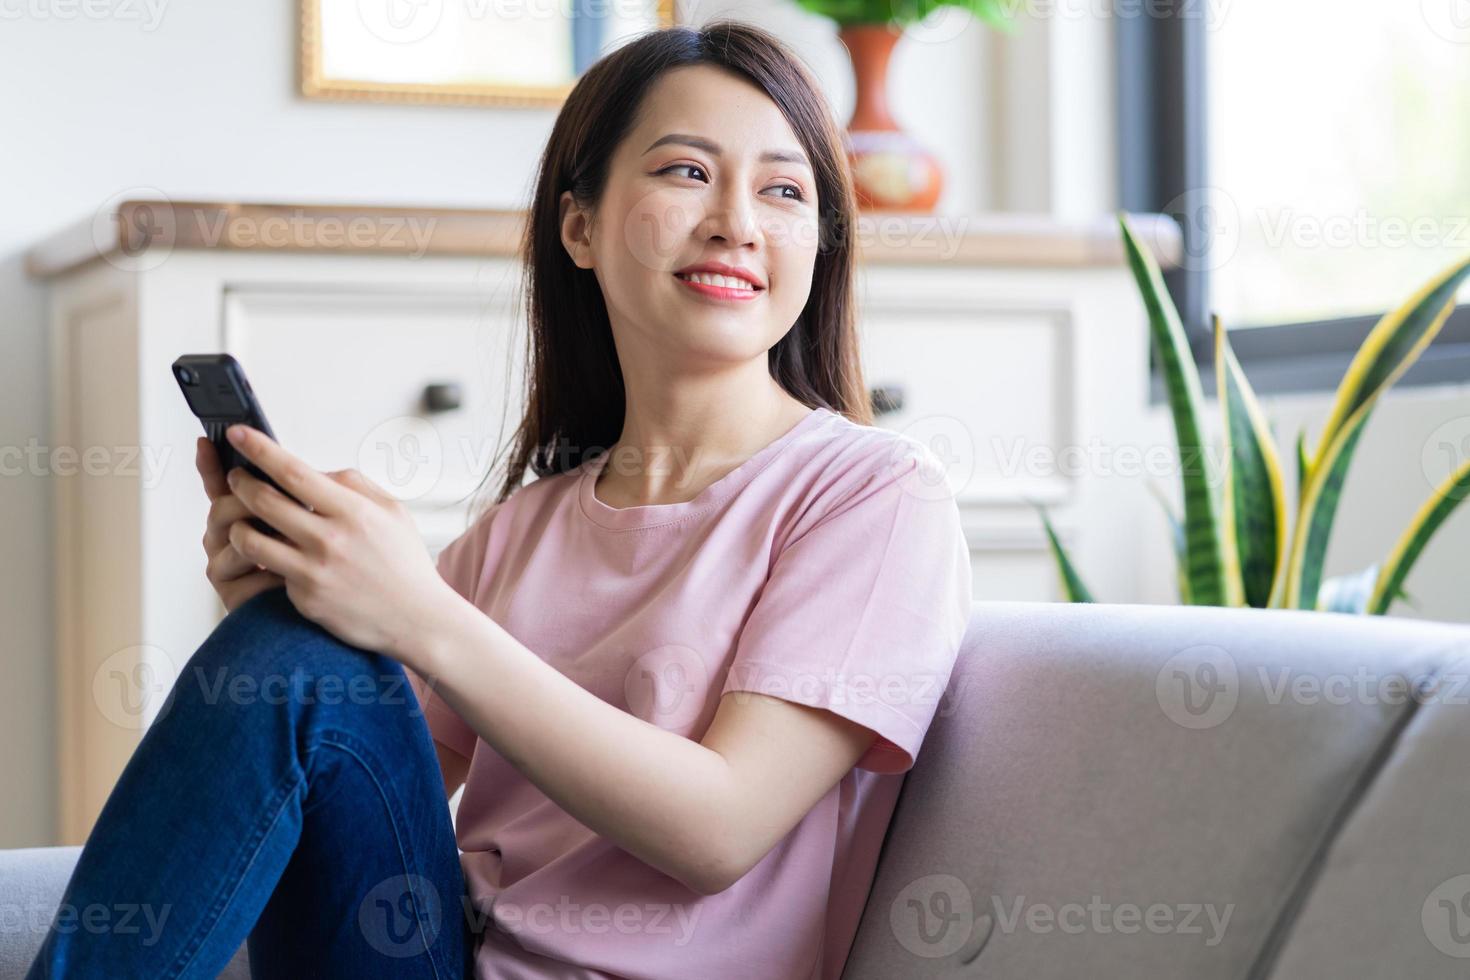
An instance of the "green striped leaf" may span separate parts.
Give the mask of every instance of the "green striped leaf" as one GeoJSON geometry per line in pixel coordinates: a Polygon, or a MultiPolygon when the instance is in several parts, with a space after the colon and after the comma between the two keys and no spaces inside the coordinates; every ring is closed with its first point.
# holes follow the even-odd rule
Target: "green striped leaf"
{"type": "Polygon", "coordinates": [[[1286,530],[1286,506],[1279,458],[1266,417],[1232,350],[1219,316],[1213,318],[1218,397],[1221,405],[1229,470],[1223,483],[1222,516],[1227,583],[1238,590],[1238,600],[1231,605],[1268,606],[1273,584],[1285,556],[1286,530]]]}
{"type": "Polygon", "coordinates": [[[1338,437],[1328,445],[1327,457],[1314,462],[1294,531],[1293,546],[1285,579],[1285,605],[1292,608],[1316,609],[1318,589],[1321,583],[1328,545],[1348,467],[1372,406],[1371,402],[1361,406],[1338,432],[1338,437]]]}
{"type": "Polygon", "coordinates": [[[1317,452],[1311,457],[1297,521],[1288,550],[1285,572],[1275,599],[1289,608],[1315,608],[1326,550],[1345,474],[1363,426],[1380,396],[1406,371],[1435,337],[1454,308],[1456,291],[1470,274],[1470,258],[1454,264],[1433,278],[1408,300],[1381,318],[1353,359],[1339,389],[1317,452]]]}
{"type": "Polygon", "coordinates": [[[1300,430],[1297,436],[1296,444],[1297,504],[1299,509],[1303,495],[1304,495],[1310,472],[1310,461],[1306,446],[1305,430],[1300,430]]]}
{"type": "Polygon", "coordinates": [[[1449,515],[1470,492],[1470,459],[1467,459],[1437,487],[1420,508],[1386,561],[1374,591],[1367,605],[1367,612],[1379,615],[1386,614],[1394,600],[1401,597],[1409,598],[1402,588],[1409,572],[1429,540],[1449,515]]]}
{"type": "Polygon", "coordinates": [[[1203,397],[1198,372],[1176,308],[1164,285],[1160,269],[1150,253],[1141,247],[1130,227],[1126,215],[1120,212],[1118,216],[1127,258],[1147,312],[1154,349],[1158,354],[1174,425],[1180,461],[1186,553],[1185,565],[1191,604],[1220,605],[1227,603],[1226,581],[1216,500],[1208,465],[1208,449],[1202,437],[1203,397]]]}
{"type": "Polygon", "coordinates": [[[1030,501],[1037,510],[1046,533],[1050,549],[1056,564],[1063,593],[1069,602],[1081,602],[1090,603],[1094,600],[1062,545],[1047,515],[1045,508],[1034,501],[1030,501]]]}
{"type": "Polygon", "coordinates": [[[1329,446],[1360,406],[1371,403],[1409,368],[1433,339],[1454,307],[1457,292],[1470,273],[1470,259],[1463,259],[1449,266],[1427,282],[1409,299],[1380,319],[1356,353],[1336,393],[1334,404],[1312,463],[1314,469],[1324,456],[1329,446]]]}

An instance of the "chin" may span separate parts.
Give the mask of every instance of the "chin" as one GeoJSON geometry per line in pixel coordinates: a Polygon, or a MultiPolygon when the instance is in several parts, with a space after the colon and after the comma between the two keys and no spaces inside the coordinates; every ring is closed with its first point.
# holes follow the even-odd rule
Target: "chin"
{"type": "Polygon", "coordinates": [[[678,328],[674,335],[678,337],[684,350],[693,358],[734,363],[740,363],[765,354],[770,345],[761,342],[771,334],[766,324],[725,322],[716,316],[688,322],[678,328]]]}

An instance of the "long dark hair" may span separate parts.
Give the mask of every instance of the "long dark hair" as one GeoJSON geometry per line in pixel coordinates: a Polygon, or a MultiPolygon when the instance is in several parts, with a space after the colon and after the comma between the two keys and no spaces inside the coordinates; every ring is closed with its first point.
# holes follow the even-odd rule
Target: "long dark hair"
{"type": "Polygon", "coordinates": [[[813,165],[819,206],[819,241],[810,295],[792,328],[767,352],[770,374],[791,396],[812,408],[823,406],[861,424],[871,424],[872,414],[860,366],[852,297],[855,199],[849,165],[836,119],[810,72],[774,35],[756,26],[721,20],[700,28],[672,27],[645,33],[597,61],[580,78],[560,110],[541,160],[521,243],[526,320],[525,411],[512,442],[503,481],[493,504],[503,501],[522,485],[528,467],[539,477],[565,471],[610,448],[622,433],[625,393],[604,299],[593,272],[576,267],[562,244],[558,201],[568,189],[581,206],[594,207],[602,195],[613,153],[631,127],[645,93],[662,74],[676,67],[705,64],[721,67],[752,81],[778,105],[813,165]]]}

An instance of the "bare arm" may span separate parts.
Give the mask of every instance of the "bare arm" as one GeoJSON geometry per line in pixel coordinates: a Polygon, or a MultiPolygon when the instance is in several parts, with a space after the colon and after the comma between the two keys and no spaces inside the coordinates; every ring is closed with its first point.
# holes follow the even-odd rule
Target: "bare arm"
{"type": "Polygon", "coordinates": [[[725,694],[702,744],[661,728],[605,702],[553,668],[462,597],[454,593],[408,656],[411,668],[434,682],[436,692],[493,748],[571,816],[640,859],[703,895],[724,890],[758,862],[856,762],[874,738],[872,731],[829,712],[755,694],[725,694]]]}

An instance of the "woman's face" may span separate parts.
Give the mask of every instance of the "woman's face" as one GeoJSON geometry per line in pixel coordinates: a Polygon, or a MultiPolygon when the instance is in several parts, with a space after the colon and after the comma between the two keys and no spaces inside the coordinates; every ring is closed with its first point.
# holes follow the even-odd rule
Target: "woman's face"
{"type": "Polygon", "coordinates": [[[808,300],[818,243],[818,206],[814,174],[797,137],[774,102],[758,87],[725,70],[702,65],[671,69],[650,88],[632,130],[614,153],[605,190],[589,225],[566,191],[561,200],[563,241],[578,266],[594,270],[604,295],[619,352],[647,351],[662,370],[697,361],[748,361],[767,352],[791,327],[808,300]],[[725,287],[693,284],[682,271],[709,263],[741,268],[755,288],[725,280],[725,287]]]}

